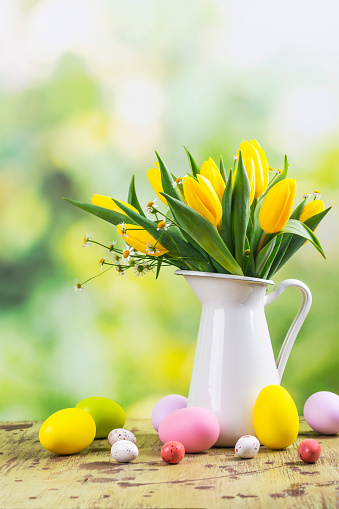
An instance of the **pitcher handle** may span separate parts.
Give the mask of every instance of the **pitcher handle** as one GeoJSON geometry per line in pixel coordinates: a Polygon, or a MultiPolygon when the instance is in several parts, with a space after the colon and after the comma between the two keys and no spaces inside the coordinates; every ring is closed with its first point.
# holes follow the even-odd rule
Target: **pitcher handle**
{"type": "Polygon", "coordinates": [[[297,287],[302,296],[302,301],[299,309],[288,331],[278,356],[276,364],[279,376],[279,383],[280,383],[289,356],[297,335],[309,311],[312,301],[312,296],[308,287],[301,281],[293,279],[287,279],[278,284],[274,290],[265,297],[264,306],[268,305],[278,298],[288,287],[297,287]]]}

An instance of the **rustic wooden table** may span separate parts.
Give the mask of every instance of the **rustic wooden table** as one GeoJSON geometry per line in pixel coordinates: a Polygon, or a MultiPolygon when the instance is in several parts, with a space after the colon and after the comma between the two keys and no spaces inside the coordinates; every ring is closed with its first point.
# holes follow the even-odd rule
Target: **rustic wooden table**
{"type": "Polygon", "coordinates": [[[88,448],[79,454],[67,456],[57,456],[43,449],[37,439],[41,422],[1,422],[0,427],[1,444],[0,461],[0,507],[8,509],[45,508],[201,508],[245,507],[254,508],[339,508],[339,436],[322,436],[315,433],[301,420],[300,434],[295,443],[285,450],[275,451],[262,447],[254,459],[242,460],[235,456],[233,449],[214,448],[201,454],[187,454],[179,465],[166,465],[160,457],[161,443],[149,420],[128,420],[125,427],[136,433],[139,456],[134,462],[127,464],[116,463],[110,455],[110,448],[106,440],[97,440],[88,448]],[[299,443],[307,437],[316,438],[322,445],[322,455],[316,464],[306,464],[300,461],[297,454],[299,443]]]}

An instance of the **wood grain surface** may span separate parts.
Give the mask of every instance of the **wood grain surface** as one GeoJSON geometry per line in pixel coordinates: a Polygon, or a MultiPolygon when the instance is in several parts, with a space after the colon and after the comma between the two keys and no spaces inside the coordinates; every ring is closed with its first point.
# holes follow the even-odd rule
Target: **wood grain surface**
{"type": "Polygon", "coordinates": [[[201,454],[187,454],[179,465],[167,465],[160,457],[161,443],[149,420],[127,420],[125,427],[136,434],[139,457],[129,464],[116,463],[110,455],[110,446],[106,440],[95,440],[90,447],[78,454],[66,456],[55,455],[43,449],[38,440],[38,432],[42,422],[0,422],[1,451],[0,456],[0,507],[8,509],[50,508],[224,508],[339,508],[339,435],[329,436],[318,435],[301,420],[300,434],[294,444],[282,451],[275,451],[262,447],[254,459],[242,460],[235,456],[233,449],[213,448],[201,454]],[[306,438],[315,438],[321,443],[322,455],[316,464],[305,464],[298,458],[297,451],[300,442],[306,438]]]}

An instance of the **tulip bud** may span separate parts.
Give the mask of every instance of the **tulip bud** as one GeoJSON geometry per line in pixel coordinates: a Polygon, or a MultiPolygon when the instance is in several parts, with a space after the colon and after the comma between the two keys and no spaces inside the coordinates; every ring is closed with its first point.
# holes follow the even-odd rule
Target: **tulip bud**
{"type": "Polygon", "coordinates": [[[325,209],[323,201],[319,199],[317,199],[312,201],[305,205],[303,209],[299,218],[299,221],[304,222],[311,217],[321,212],[325,209]]]}
{"type": "Polygon", "coordinates": [[[255,150],[256,150],[257,156],[254,160],[255,168],[255,198],[258,198],[266,189],[268,184],[269,176],[270,171],[268,161],[266,155],[264,151],[257,141],[254,139],[250,141],[250,142],[255,150]]]}
{"type": "Polygon", "coordinates": [[[138,225],[131,224],[127,224],[123,223],[122,225],[118,224],[117,227],[117,231],[120,236],[123,237],[127,244],[132,247],[136,250],[145,254],[152,256],[158,256],[162,255],[168,251],[145,229],[138,225]]]}
{"type": "MultiPolygon", "coordinates": [[[[243,162],[248,178],[250,186],[250,206],[252,203],[254,198],[255,192],[255,167],[254,160],[256,157],[255,150],[251,144],[247,141],[243,141],[239,147],[239,153],[241,150],[243,162]]],[[[239,156],[238,156],[235,170],[233,174],[233,182],[234,184],[235,177],[237,172],[239,160],[239,156]]]]}
{"type": "Polygon", "coordinates": [[[220,201],[221,202],[224,191],[226,186],[224,181],[220,173],[219,169],[211,157],[209,157],[208,161],[204,161],[201,168],[200,175],[201,175],[210,181],[220,201]]]}
{"type": "MultiPolygon", "coordinates": [[[[248,141],[243,141],[240,145],[239,149],[242,153],[244,166],[248,176],[250,184],[250,204],[252,203],[254,198],[259,198],[266,189],[268,184],[269,176],[269,167],[266,155],[262,148],[255,139],[248,141]]],[[[234,175],[234,179],[237,170],[237,166],[234,175]]]]}
{"type": "MultiPolygon", "coordinates": [[[[112,198],[106,196],[95,194],[91,199],[92,203],[97,206],[108,209],[118,212],[127,216],[127,214],[114,202],[112,198]]],[[[128,203],[121,201],[121,203],[135,212],[139,214],[139,211],[134,207],[128,203]]]]}
{"type": "Polygon", "coordinates": [[[164,196],[160,194],[163,190],[161,175],[160,166],[158,162],[153,163],[155,164],[156,168],[150,168],[147,172],[147,177],[154,191],[160,200],[167,206],[168,206],[167,200],[164,196]]]}
{"type": "Polygon", "coordinates": [[[210,181],[198,173],[196,181],[193,177],[188,176],[183,178],[183,189],[187,205],[195,210],[209,221],[215,226],[217,226],[221,219],[222,215],[222,209],[220,201],[210,181]]]}
{"type": "Polygon", "coordinates": [[[296,183],[294,179],[285,179],[278,182],[269,190],[264,199],[259,212],[259,223],[262,229],[267,233],[275,233],[281,231],[286,224],[290,216],[296,192],[296,183]]]}

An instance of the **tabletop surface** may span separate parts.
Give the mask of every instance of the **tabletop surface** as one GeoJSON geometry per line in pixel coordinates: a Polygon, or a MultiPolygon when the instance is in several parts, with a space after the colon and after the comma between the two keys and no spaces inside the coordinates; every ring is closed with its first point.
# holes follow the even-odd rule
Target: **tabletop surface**
{"type": "Polygon", "coordinates": [[[262,447],[255,458],[244,460],[236,457],[232,448],[213,448],[201,454],[187,454],[178,465],[169,465],[163,462],[160,455],[162,445],[149,420],[137,420],[129,419],[124,426],[136,435],[140,455],[133,462],[125,464],[116,462],[110,455],[110,447],[106,439],[96,440],[86,449],[80,453],[67,456],[57,456],[43,449],[38,440],[38,433],[42,422],[0,422],[1,445],[0,460],[0,507],[8,509],[43,508],[186,508],[252,507],[265,508],[339,508],[339,436],[316,435],[301,418],[300,432],[296,441],[285,450],[275,451],[262,447]],[[298,458],[297,451],[300,442],[306,438],[315,438],[322,446],[322,455],[316,464],[305,464],[298,458]]]}

